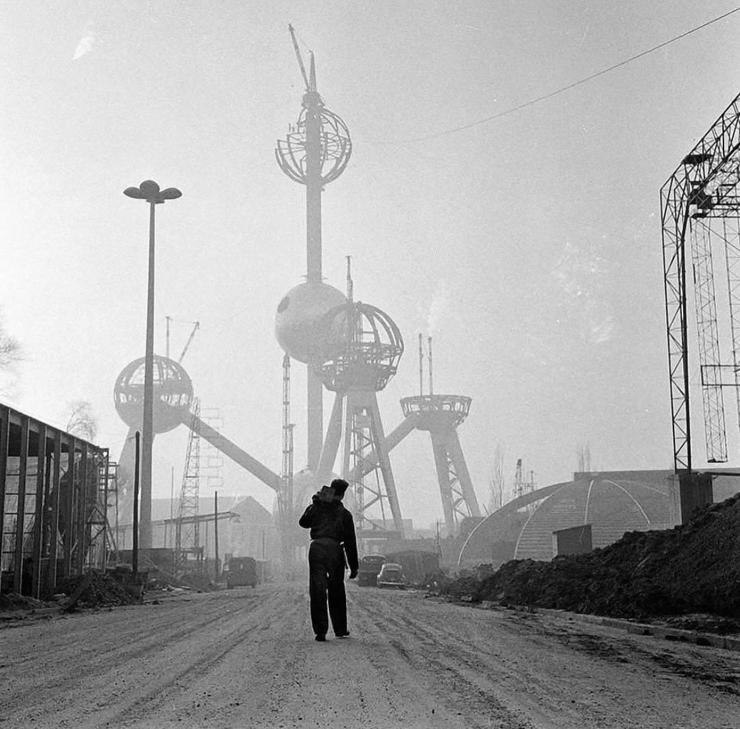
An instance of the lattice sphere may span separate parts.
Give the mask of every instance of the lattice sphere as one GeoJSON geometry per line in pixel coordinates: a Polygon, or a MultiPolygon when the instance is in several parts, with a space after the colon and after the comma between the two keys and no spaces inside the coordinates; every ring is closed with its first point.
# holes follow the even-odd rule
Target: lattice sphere
{"type": "MultiPolygon", "coordinates": [[[[193,398],[193,390],[192,381],[183,367],[178,363],[163,356],[155,355],[153,361],[153,427],[155,433],[164,433],[172,430],[180,424],[188,421],[193,398]]],[[[114,402],[118,414],[129,427],[141,429],[143,421],[145,358],[139,358],[128,364],[120,373],[114,386],[114,402]]]]}
{"type": "Polygon", "coordinates": [[[352,390],[378,391],[383,389],[395,373],[404,349],[403,338],[398,327],[388,314],[374,306],[360,302],[349,302],[333,309],[326,314],[321,324],[324,339],[345,345],[335,354],[324,359],[318,370],[326,389],[342,392],[352,390]]]}
{"type": "Polygon", "coordinates": [[[289,291],[280,302],[277,308],[275,322],[275,334],[280,346],[290,357],[304,363],[317,360],[322,360],[333,354],[344,343],[335,339],[330,332],[320,327],[327,312],[346,303],[346,297],[341,291],[327,284],[306,282],[298,285],[289,291]]]}
{"type": "Polygon", "coordinates": [[[352,152],[352,143],[347,126],[339,116],[321,106],[318,112],[303,108],[295,127],[284,140],[278,140],[275,152],[277,162],[285,174],[296,182],[306,185],[307,179],[306,126],[307,113],[320,113],[321,175],[321,185],[327,184],[338,178],[347,166],[352,152]]]}

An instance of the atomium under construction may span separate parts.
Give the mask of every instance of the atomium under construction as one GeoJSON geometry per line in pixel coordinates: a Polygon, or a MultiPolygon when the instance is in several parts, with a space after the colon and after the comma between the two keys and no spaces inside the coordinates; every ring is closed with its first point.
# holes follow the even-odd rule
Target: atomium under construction
{"type": "MultiPolygon", "coordinates": [[[[314,474],[315,485],[331,477],[342,445],[341,474],[352,486],[350,497],[360,535],[398,537],[403,535],[401,506],[388,452],[415,428],[430,430],[432,438],[447,526],[451,534],[458,526],[459,516],[479,516],[478,505],[455,431],[462,419],[450,422],[441,414],[444,424],[440,431],[429,411],[445,409],[450,396],[428,398],[414,413],[405,410],[403,424],[386,437],[378,406],[377,395],[396,372],[404,347],[400,328],[386,312],[375,306],[353,300],[352,279],[348,268],[346,295],[322,280],[322,233],[321,194],[325,185],[337,179],[346,168],[353,150],[349,131],[342,119],[326,108],[317,88],[315,59],[311,53],[308,75],[291,26],[290,31],[305,86],[302,108],[297,122],[284,140],[278,141],[275,152],[279,167],[290,179],[306,187],[307,235],[307,281],[291,289],[280,301],[275,316],[275,335],[285,354],[307,365],[307,472],[314,474]],[[325,437],[323,419],[323,387],[336,394],[325,437]]],[[[284,479],[293,504],[292,467],[292,426],[284,420],[284,479]]]]}
{"type": "MultiPolygon", "coordinates": [[[[280,169],[292,180],[306,187],[306,280],[292,287],[278,302],[275,317],[275,336],[283,352],[283,462],[280,476],[200,419],[192,381],[180,362],[157,355],[154,360],[154,433],[166,433],[182,423],[191,430],[191,439],[202,437],[276,492],[278,526],[282,536],[284,565],[294,559],[297,535],[295,527],[296,495],[303,499],[324,480],[331,478],[342,445],[340,474],[352,484],[350,496],[360,534],[384,538],[403,538],[401,505],[388,453],[416,428],[431,432],[446,521],[450,534],[458,527],[460,518],[480,513],[455,432],[463,417],[450,422],[442,413],[453,396],[423,397],[416,408],[416,398],[404,399],[404,422],[386,437],[376,398],[396,372],[405,345],[398,325],[381,308],[354,300],[349,269],[347,294],[322,280],[322,190],[344,172],[352,154],[352,143],[347,125],[326,107],[317,89],[315,60],[312,53],[307,73],[291,27],[293,43],[305,86],[301,112],[285,139],[278,140],[275,153],[280,169]],[[290,421],[290,359],[303,363],[307,370],[306,422],[307,466],[301,475],[300,495],[294,492],[293,425],[290,421]],[[333,409],[325,434],[323,410],[324,389],[336,394],[333,409]],[[445,421],[440,431],[434,423],[445,421]],[[439,408],[440,418],[431,416],[439,408]]],[[[143,408],[143,358],[127,364],[115,382],[114,397],[116,409],[130,430],[120,458],[120,492],[130,494],[134,470],[133,435],[140,427],[143,408]]],[[[180,503],[198,501],[192,490],[195,481],[186,464],[180,503]]],[[[150,520],[150,505],[141,501],[141,524],[150,520]]],[[[187,453],[197,450],[191,441],[187,453]]]]}

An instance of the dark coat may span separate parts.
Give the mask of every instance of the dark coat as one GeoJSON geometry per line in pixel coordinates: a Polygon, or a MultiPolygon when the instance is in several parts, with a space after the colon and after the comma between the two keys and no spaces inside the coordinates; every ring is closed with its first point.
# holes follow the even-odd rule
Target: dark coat
{"type": "Polygon", "coordinates": [[[314,498],[313,503],[309,505],[299,520],[299,525],[304,528],[310,529],[311,540],[327,538],[333,539],[342,544],[345,552],[349,569],[353,572],[358,571],[358,553],[353,518],[350,512],[339,502],[325,503],[314,498]]]}

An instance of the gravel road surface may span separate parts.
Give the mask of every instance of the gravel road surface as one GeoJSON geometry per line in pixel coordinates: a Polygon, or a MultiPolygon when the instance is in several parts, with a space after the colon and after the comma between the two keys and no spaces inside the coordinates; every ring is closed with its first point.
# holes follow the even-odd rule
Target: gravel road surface
{"type": "Polygon", "coordinates": [[[306,584],[293,583],[200,594],[185,593],[164,598],[158,603],[5,624],[0,630],[0,729],[39,727],[140,727],[164,729],[316,727],[378,729],[564,728],[735,729],[740,726],[740,654],[720,649],[672,642],[552,615],[509,610],[484,610],[427,599],[423,593],[348,586],[351,638],[317,643],[310,631],[306,584]]]}

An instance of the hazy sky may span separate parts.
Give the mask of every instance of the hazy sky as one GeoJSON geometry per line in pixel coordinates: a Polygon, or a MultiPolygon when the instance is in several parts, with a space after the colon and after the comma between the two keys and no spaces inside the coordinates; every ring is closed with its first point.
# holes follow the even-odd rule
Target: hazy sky
{"type": "MultiPolygon", "coordinates": [[[[273,334],[275,307],[305,273],[305,190],[280,173],[272,151],[299,113],[303,87],[286,26],[292,21],[304,49],[316,52],[320,92],[329,108],[347,121],[355,148],[348,169],[324,194],[324,270],[327,282],[344,289],[345,255],[353,255],[356,298],[385,309],[400,325],[408,346],[399,373],[379,399],[387,431],[402,419],[398,399],[418,392],[416,338],[420,330],[435,336],[435,390],[472,396],[471,415],[459,432],[480,501],[485,503],[495,448],[503,447],[509,481],[519,456],[541,485],[567,479],[577,465],[577,447],[589,443],[595,469],[670,467],[672,458],[661,253],[659,187],[738,91],[740,13],[613,72],[530,108],[464,131],[436,135],[535,98],[658,44],[733,8],[733,2],[654,1],[318,2],[42,2],[5,0],[0,6],[0,69],[3,87],[0,305],[5,326],[21,343],[25,354],[1,399],[49,423],[65,425],[71,400],[90,400],[99,422],[98,442],[118,454],[127,431],[113,408],[112,389],[119,370],[143,352],[145,335],[147,206],[124,197],[121,190],[149,178],[183,190],[183,197],[158,208],[156,349],[164,354],[164,317],[173,316],[172,350],[179,353],[195,319],[202,325],[184,362],[205,408],[219,408],[226,434],[277,472],[281,461],[281,353],[273,334]]],[[[442,515],[428,434],[414,433],[392,456],[402,510],[422,526],[442,515]]],[[[171,466],[179,489],[188,435],[184,427],[155,441],[155,497],[169,495],[171,466]]],[[[269,489],[229,464],[222,492],[250,494],[269,507],[274,499],[269,489]]],[[[296,467],[305,463],[304,367],[294,366],[293,410],[297,428],[296,467]]]]}

